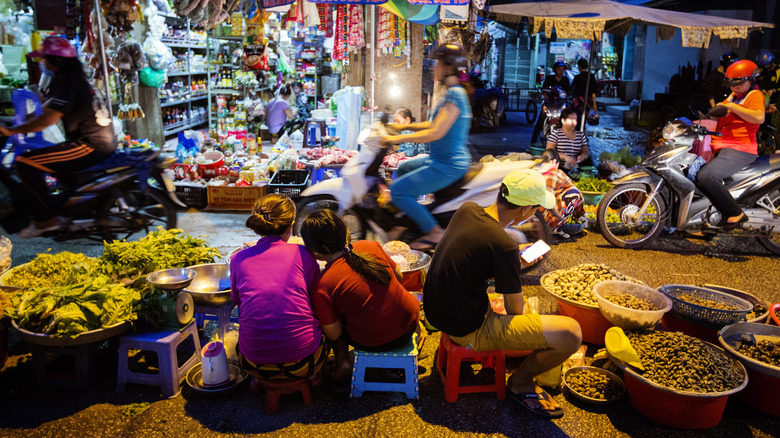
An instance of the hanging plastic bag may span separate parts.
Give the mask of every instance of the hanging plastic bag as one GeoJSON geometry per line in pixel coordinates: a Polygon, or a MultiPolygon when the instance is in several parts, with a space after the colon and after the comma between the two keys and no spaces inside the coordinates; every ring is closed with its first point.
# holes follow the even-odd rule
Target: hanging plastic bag
{"type": "Polygon", "coordinates": [[[140,81],[144,84],[150,87],[155,88],[160,88],[167,80],[167,76],[165,70],[157,70],[150,67],[145,67],[140,73],[140,81]]]}
{"type": "Polygon", "coordinates": [[[191,156],[194,157],[199,154],[199,150],[194,138],[190,138],[183,132],[179,132],[177,137],[178,141],[178,144],[176,152],[176,156],[179,162],[183,162],[186,158],[191,156]]]}

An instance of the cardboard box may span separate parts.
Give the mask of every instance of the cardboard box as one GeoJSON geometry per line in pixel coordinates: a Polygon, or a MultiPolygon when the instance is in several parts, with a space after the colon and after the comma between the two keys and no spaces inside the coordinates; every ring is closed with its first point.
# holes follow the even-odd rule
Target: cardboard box
{"type": "Polygon", "coordinates": [[[267,186],[251,186],[247,187],[235,186],[231,187],[227,186],[208,186],[207,196],[208,200],[208,210],[235,210],[250,211],[256,200],[267,194],[267,186]]]}

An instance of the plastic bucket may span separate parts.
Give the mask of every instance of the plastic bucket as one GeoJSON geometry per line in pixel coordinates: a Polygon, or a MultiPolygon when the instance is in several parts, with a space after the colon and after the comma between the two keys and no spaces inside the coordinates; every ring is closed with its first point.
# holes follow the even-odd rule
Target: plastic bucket
{"type": "Polygon", "coordinates": [[[636,410],[646,417],[665,425],[683,429],[703,429],[713,427],[720,422],[728,400],[728,395],[716,397],[703,397],[699,395],[684,395],[677,392],[672,392],[649,384],[639,379],[627,371],[624,376],[624,382],[630,403],[636,410]]]}
{"type": "Polygon", "coordinates": [[[545,147],[529,146],[529,153],[533,156],[539,156],[544,152],[546,148],[545,147]]]}
{"type": "Polygon", "coordinates": [[[605,193],[600,192],[582,191],[583,196],[585,205],[598,205],[603,197],[605,193]]]}
{"type": "Polygon", "coordinates": [[[558,307],[558,314],[570,317],[576,320],[579,324],[581,328],[583,342],[600,345],[604,345],[604,338],[607,330],[613,326],[601,313],[599,308],[587,308],[575,306],[561,299],[557,299],[558,307]]]}

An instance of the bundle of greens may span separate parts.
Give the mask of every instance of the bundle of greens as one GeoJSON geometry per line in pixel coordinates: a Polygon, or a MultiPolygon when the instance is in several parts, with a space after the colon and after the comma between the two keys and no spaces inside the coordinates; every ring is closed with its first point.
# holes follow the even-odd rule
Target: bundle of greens
{"type": "Polygon", "coordinates": [[[98,265],[98,260],[79,253],[62,252],[57,254],[50,254],[44,253],[40,254],[28,264],[17,267],[10,271],[8,278],[4,280],[5,285],[24,288],[45,287],[56,287],[69,285],[81,282],[93,277],[98,265]]]}
{"type": "Polygon", "coordinates": [[[601,179],[590,177],[583,177],[574,184],[580,191],[595,192],[603,193],[611,189],[613,186],[610,182],[601,179]]]}
{"type": "Polygon", "coordinates": [[[614,161],[623,165],[627,168],[633,167],[637,165],[642,158],[639,156],[635,156],[629,151],[629,147],[627,146],[624,148],[619,150],[618,152],[612,153],[604,151],[599,156],[600,162],[610,161],[614,161]]]}
{"type": "Polygon", "coordinates": [[[26,330],[39,333],[60,336],[74,336],[87,331],[113,326],[118,323],[135,319],[134,309],[141,300],[140,292],[112,282],[107,276],[97,276],[96,278],[71,285],[52,287],[42,287],[27,289],[12,298],[13,306],[6,309],[6,315],[16,320],[19,327],[26,330]]]}
{"type": "Polygon", "coordinates": [[[116,280],[127,280],[134,281],[152,272],[164,269],[185,267],[205,263],[212,263],[219,254],[218,250],[209,246],[205,240],[184,234],[182,229],[167,230],[159,228],[138,241],[132,242],[122,241],[106,242],[104,246],[104,254],[100,257],[102,272],[116,280]]]}

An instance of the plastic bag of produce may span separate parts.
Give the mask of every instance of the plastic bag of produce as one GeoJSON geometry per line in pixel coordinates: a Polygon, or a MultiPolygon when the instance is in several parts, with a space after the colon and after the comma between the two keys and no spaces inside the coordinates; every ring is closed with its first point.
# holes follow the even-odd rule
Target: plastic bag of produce
{"type": "Polygon", "coordinates": [[[157,70],[151,67],[145,67],[140,73],[140,81],[144,84],[150,87],[155,88],[160,88],[167,80],[167,76],[165,70],[157,70]]]}

